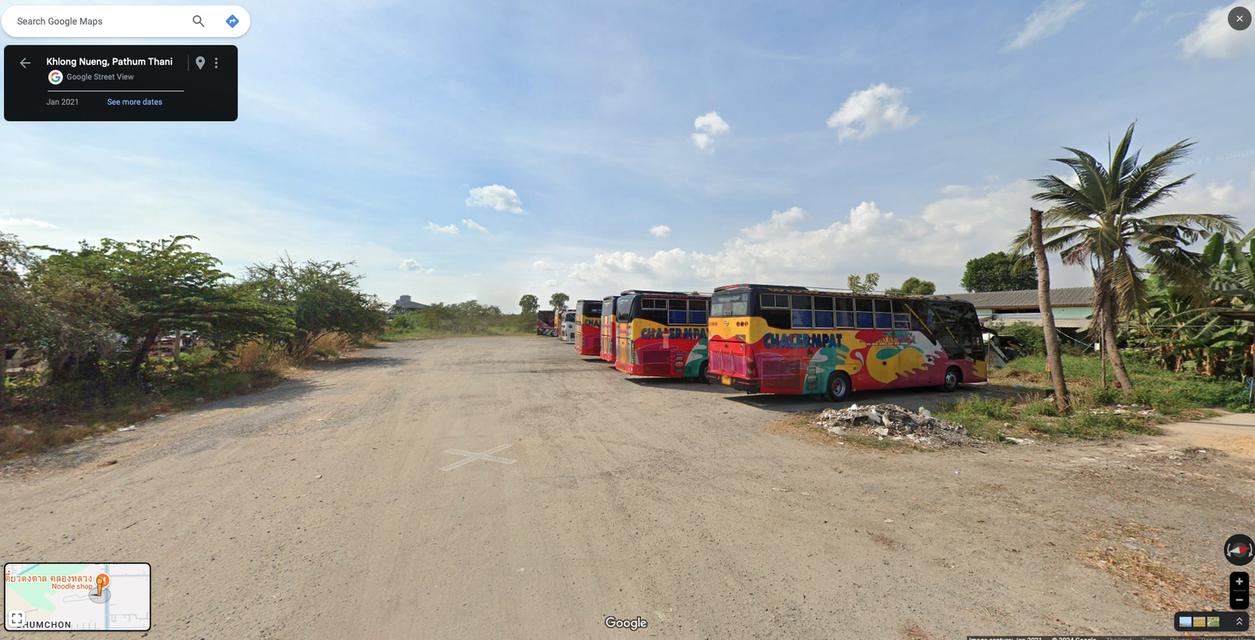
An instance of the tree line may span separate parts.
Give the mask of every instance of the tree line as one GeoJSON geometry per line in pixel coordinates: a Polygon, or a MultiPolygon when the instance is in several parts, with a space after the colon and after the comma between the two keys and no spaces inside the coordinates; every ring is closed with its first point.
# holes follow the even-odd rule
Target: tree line
{"type": "Polygon", "coordinates": [[[321,337],[338,332],[356,340],[384,329],[386,318],[383,304],[360,290],[360,278],[350,271],[351,264],[331,261],[296,261],[287,256],[248,267],[240,278],[222,270],[219,258],[193,248],[194,236],[175,236],[159,240],[81,242],[77,248],[28,247],[12,234],[0,234],[0,346],[4,347],[4,366],[0,366],[0,404],[8,400],[6,379],[8,359],[20,349],[28,359],[42,362],[47,371],[40,382],[51,385],[89,381],[102,392],[115,385],[143,385],[154,345],[171,334],[192,336],[212,352],[211,364],[229,367],[236,346],[255,341],[281,347],[293,360],[306,360],[321,337]]]}

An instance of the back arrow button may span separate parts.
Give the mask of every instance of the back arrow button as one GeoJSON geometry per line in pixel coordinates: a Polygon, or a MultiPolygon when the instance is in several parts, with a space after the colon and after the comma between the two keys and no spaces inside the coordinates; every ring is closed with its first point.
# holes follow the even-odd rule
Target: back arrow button
{"type": "Polygon", "coordinates": [[[19,64],[21,65],[23,69],[25,69],[29,67],[30,63],[26,58],[23,58],[20,62],[19,64]]]}

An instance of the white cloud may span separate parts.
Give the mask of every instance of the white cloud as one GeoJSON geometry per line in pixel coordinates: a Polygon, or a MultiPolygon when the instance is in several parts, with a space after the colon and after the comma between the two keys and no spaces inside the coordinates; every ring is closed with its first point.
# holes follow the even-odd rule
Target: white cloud
{"type": "Polygon", "coordinates": [[[429,230],[436,233],[450,235],[457,235],[459,232],[458,227],[454,224],[450,224],[442,226],[430,221],[427,226],[429,230]]]}
{"type": "Polygon", "coordinates": [[[470,189],[469,196],[465,202],[467,206],[489,208],[499,211],[521,214],[525,212],[518,194],[512,189],[502,185],[495,184],[470,189]]]}
{"type": "Polygon", "coordinates": [[[404,271],[420,273],[432,273],[435,269],[424,267],[414,259],[404,259],[400,264],[400,269],[404,271]]]}
{"type": "Polygon", "coordinates": [[[1057,33],[1065,26],[1071,18],[1083,8],[1085,4],[1084,0],[1046,0],[1027,18],[1023,27],[1007,46],[1007,50],[1015,50],[1024,48],[1034,43],[1057,33]]]}
{"type": "Polygon", "coordinates": [[[58,226],[41,220],[30,218],[16,218],[11,217],[7,218],[0,218],[0,229],[8,227],[29,227],[39,229],[49,230],[58,229],[58,226]]]}
{"type": "Polygon", "coordinates": [[[467,218],[462,220],[462,224],[468,229],[482,233],[488,233],[488,229],[474,220],[469,218],[467,218]]]}
{"type": "Polygon", "coordinates": [[[805,210],[795,206],[783,211],[773,211],[769,219],[742,230],[742,236],[752,239],[765,239],[791,228],[797,223],[806,219],[809,215],[805,210]]]}
{"type": "Polygon", "coordinates": [[[1181,49],[1185,56],[1213,59],[1227,59],[1255,52],[1255,34],[1252,29],[1237,31],[1228,25],[1228,13],[1233,5],[1227,4],[1211,10],[1190,34],[1181,40],[1181,49]]]}
{"type": "Polygon", "coordinates": [[[1253,173],[1248,184],[1242,185],[1231,182],[1203,182],[1194,180],[1186,184],[1173,198],[1158,206],[1156,212],[1169,213],[1173,212],[1225,214],[1235,216],[1242,228],[1249,228],[1255,225],[1251,212],[1255,210],[1255,173],[1253,173]]]}
{"type": "Polygon", "coordinates": [[[837,130],[839,140],[852,139],[864,139],[888,129],[899,129],[908,127],[918,122],[918,117],[910,115],[908,108],[902,101],[908,90],[880,83],[863,90],[853,92],[844,102],[827,120],[827,127],[837,130]]]}
{"type": "Polygon", "coordinates": [[[661,238],[666,237],[671,233],[671,228],[666,225],[655,225],[649,229],[649,233],[653,236],[661,238]]]}
{"type": "Polygon", "coordinates": [[[691,134],[691,139],[697,148],[703,150],[709,149],[717,137],[727,134],[730,130],[728,123],[714,110],[695,118],[694,123],[695,133],[691,134]]]}
{"type": "Polygon", "coordinates": [[[945,195],[924,207],[917,215],[905,216],[881,208],[875,201],[865,201],[809,229],[805,222],[817,216],[797,207],[774,212],[765,220],[742,229],[712,252],[674,248],[645,254],[631,251],[605,251],[573,267],[567,279],[588,288],[658,287],[683,290],[704,289],[739,281],[752,281],[842,287],[848,274],[877,271],[889,287],[912,275],[935,281],[941,290],[955,290],[966,260],[1008,247],[1013,235],[1026,224],[1033,188],[1027,181],[1017,181],[997,188],[969,187],[959,196],[945,195]]]}

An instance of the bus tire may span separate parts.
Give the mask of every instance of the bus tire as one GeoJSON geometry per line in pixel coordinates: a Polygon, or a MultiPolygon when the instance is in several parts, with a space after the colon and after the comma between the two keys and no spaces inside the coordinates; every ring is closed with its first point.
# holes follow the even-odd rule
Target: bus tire
{"type": "Polygon", "coordinates": [[[712,383],[711,382],[708,376],[708,370],[709,362],[704,362],[700,365],[696,380],[697,381],[704,383],[708,385],[712,383]]]}
{"type": "Polygon", "coordinates": [[[949,392],[956,391],[962,381],[962,372],[958,367],[950,366],[946,371],[943,381],[942,390],[949,392]]]}
{"type": "Polygon", "coordinates": [[[824,398],[830,402],[840,402],[848,399],[852,391],[852,385],[848,374],[842,371],[835,371],[830,374],[824,393],[824,398]]]}

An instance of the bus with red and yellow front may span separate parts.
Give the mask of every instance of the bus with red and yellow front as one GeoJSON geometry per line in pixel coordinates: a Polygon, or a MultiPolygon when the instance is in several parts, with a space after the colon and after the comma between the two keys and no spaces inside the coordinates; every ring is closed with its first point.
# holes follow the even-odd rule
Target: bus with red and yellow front
{"type": "Polygon", "coordinates": [[[831,401],[845,400],[852,391],[930,386],[952,390],[962,383],[984,382],[987,374],[986,351],[976,313],[971,303],[946,298],[866,294],[792,286],[740,284],[720,287],[713,293],[709,327],[709,380],[752,393],[797,394],[821,394],[831,401]]]}
{"type": "Polygon", "coordinates": [[[576,310],[574,344],[576,352],[582,355],[600,356],[601,347],[601,334],[602,300],[578,300],[576,304],[576,310]]]}
{"type": "Polygon", "coordinates": [[[630,375],[677,378],[706,379],[708,314],[710,297],[698,294],[629,290],[622,293],[615,305],[617,329],[616,368],[630,375]]]}
{"type": "Polygon", "coordinates": [[[620,296],[608,296],[602,300],[602,314],[600,328],[600,359],[613,364],[616,360],[617,334],[617,323],[615,319],[615,306],[620,296]]]}

